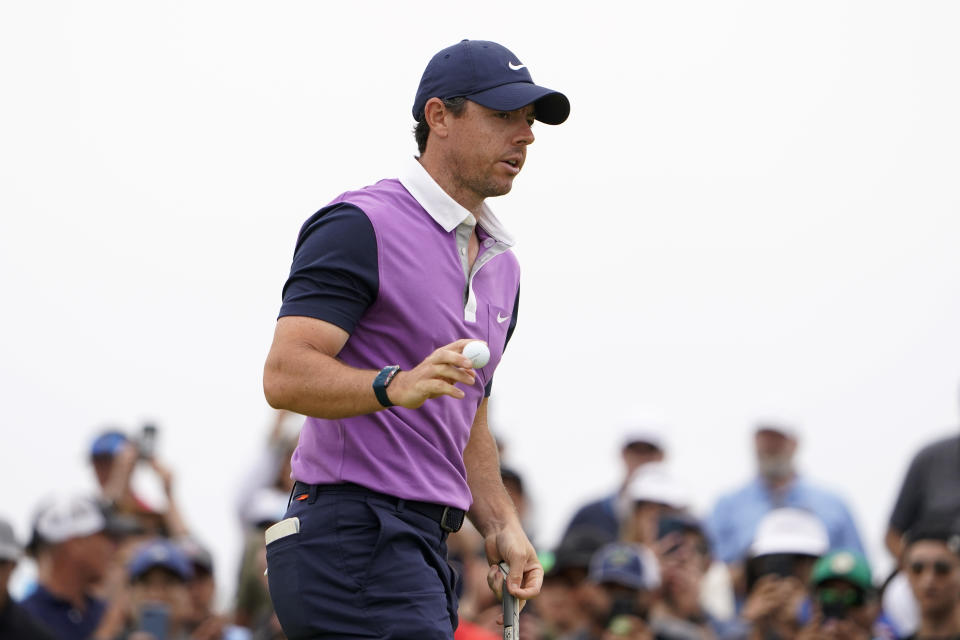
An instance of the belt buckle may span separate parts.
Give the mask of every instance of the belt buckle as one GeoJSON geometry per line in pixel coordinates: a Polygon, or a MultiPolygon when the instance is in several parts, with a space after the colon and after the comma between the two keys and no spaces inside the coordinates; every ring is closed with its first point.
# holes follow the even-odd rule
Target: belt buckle
{"type": "Polygon", "coordinates": [[[444,506],[439,522],[442,530],[451,533],[457,532],[462,526],[464,518],[464,511],[457,509],[453,509],[448,506],[444,506]],[[457,515],[452,524],[448,524],[448,515],[457,515]]]}

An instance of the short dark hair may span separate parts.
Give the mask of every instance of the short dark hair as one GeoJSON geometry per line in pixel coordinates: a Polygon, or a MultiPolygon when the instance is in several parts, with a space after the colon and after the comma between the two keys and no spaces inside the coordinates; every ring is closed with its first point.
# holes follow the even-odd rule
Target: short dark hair
{"type": "Polygon", "coordinates": [[[952,553],[960,554],[960,524],[955,519],[944,517],[930,517],[916,524],[909,529],[904,536],[906,548],[920,541],[935,541],[944,542],[952,553]]]}
{"type": "MultiPolygon", "coordinates": [[[[420,154],[424,153],[426,148],[428,136],[430,130],[424,115],[417,123],[414,129],[414,134],[418,149],[420,154]]],[[[466,107],[467,98],[461,97],[446,98],[442,99],[445,108],[449,110],[454,117],[458,117],[462,114],[466,107]]]]}

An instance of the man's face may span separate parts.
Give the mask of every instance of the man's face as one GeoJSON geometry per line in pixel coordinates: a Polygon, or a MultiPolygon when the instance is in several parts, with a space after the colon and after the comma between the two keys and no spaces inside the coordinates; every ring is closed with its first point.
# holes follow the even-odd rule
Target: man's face
{"type": "Polygon", "coordinates": [[[70,555],[77,564],[78,569],[92,584],[100,581],[106,574],[117,546],[113,539],[103,532],[99,532],[91,535],[72,539],[63,544],[70,545],[70,555]]]}
{"type": "Polygon", "coordinates": [[[112,455],[103,455],[92,456],[91,461],[98,483],[101,488],[105,488],[109,480],[113,466],[114,458],[112,455]]]}
{"type": "Polygon", "coordinates": [[[651,444],[639,442],[629,444],[623,448],[622,453],[623,460],[627,471],[627,476],[631,477],[636,470],[643,465],[651,462],[662,461],[664,457],[663,452],[658,448],[651,444]]]}
{"type": "Polygon", "coordinates": [[[131,600],[135,611],[140,611],[146,603],[160,603],[169,607],[171,619],[175,621],[181,621],[188,618],[191,606],[189,593],[186,583],[180,578],[163,567],[155,567],[148,570],[131,585],[131,600]]]}
{"type": "Polygon", "coordinates": [[[924,616],[944,616],[960,604],[960,558],[949,550],[944,542],[931,540],[920,540],[910,545],[907,550],[905,564],[911,588],[924,616]]]}
{"type": "Polygon", "coordinates": [[[531,127],[534,121],[534,109],[531,105],[512,111],[495,111],[468,100],[461,116],[448,118],[449,134],[446,160],[458,189],[468,192],[482,199],[504,195],[511,190],[513,180],[520,171],[525,160],[527,146],[533,143],[534,137],[531,127]]]}
{"type": "Polygon", "coordinates": [[[796,448],[796,440],[776,431],[768,430],[760,430],[755,435],[755,449],[759,475],[765,478],[776,479],[787,477],[793,473],[793,459],[796,448]]]}

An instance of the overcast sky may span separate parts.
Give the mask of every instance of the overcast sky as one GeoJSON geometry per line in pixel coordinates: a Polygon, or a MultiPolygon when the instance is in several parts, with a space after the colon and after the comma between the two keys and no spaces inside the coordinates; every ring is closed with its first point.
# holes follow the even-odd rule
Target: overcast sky
{"type": "Polygon", "coordinates": [[[888,566],[881,535],[909,456],[930,440],[956,431],[960,382],[960,118],[960,4],[949,2],[710,2],[421,4],[398,2],[14,2],[0,7],[0,305],[0,389],[3,435],[0,451],[1,512],[25,535],[30,511],[50,491],[93,485],[84,455],[92,436],[107,422],[133,429],[149,418],[160,425],[160,455],[172,464],[187,518],[232,578],[239,537],[233,506],[236,488],[265,434],[271,413],[262,396],[261,376],[297,231],[303,220],[342,191],[391,176],[414,151],[410,108],[422,69],[434,52],[463,38],[497,40],[515,52],[540,84],[566,92],[573,106],[570,120],[557,128],[542,124],[512,194],[489,203],[518,239],[524,289],[519,325],[498,373],[491,408],[494,429],[508,443],[507,461],[524,474],[535,500],[540,543],[550,547],[578,502],[608,492],[619,478],[618,445],[626,427],[655,423],[665,429],[671,463],[690,488],[698,514],[752,475],[749,430],[760,416],[784,416],[800,425],[803,472],[846,496],[876,565],[888,566]]]}

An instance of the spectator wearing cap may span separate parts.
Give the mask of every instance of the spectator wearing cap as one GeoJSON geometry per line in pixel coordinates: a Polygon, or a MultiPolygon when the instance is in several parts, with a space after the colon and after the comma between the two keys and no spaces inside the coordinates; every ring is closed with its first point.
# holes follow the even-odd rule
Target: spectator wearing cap
{"type": "Polygon", "coordinates": [[[116,547],[115,536],[127,532],[126,528],[94,498],[80,495],[58,496],[45,502],[39,510],[34,525],[34,539],[31,544],[41,567],[37,588],[23,603],[24,608],[63,640],[83,639],[94,637],[107,609],[107,602],[95,596],[95,589],[106,576],[116,547]]]}
{"type": "Polygon", "coordinates": [[[580,525],[567,531],[556,548],[544,561],[545,574],[540,595],[534,601],[548,636],[560,640],[570,640],[577,637],[589,626],[588,607],[591,598],[590,588],[587,582],[591,559],[600,548],[615,541],[615,536],[606,530],[594,528],[589,525],[580,525]]]}
{"type": "Polygon", "coordinates": [[[798,636],[796,640],[870,640],[874,638],[895,638],[890,628],[878,624],[880,609],[877,591],[873,583],[870,567],[865,557],[854,552],[836,551],[821,557],[814,565],[811,578],[813,613],[811,620],[798,636]]]}
{"type": "Polygon", "coordinates": [[[727,637],[740,637],[755,640],[786,639],[795,637],[803,622],[807,603],[807,586],[810,580],[814,563],[827,551],[829,543],[827,531],[821,520],[810,512],[793,508],[780,508],[772,511],[760,521],[745,568],[747,594],[740,613],[741,626],[727,637]]]}
{"type": "MultiPolygon", "coordinates": [[[[153,439],[142,436],[134,440],[118,429],[111,428],[102,432],[93,440],[90,450],[90,460],[101,491],[102,500],[116,513],[136,518],[143,530],[154,535],[167,535],[173,537],[185,536],[188,532],[173,492],[173,475],[169,468],[160,463],[154,454],[153,439]],[[131,479],[137,465],[142,462],[149,466],[160,480],[164,489],[167,505],[164,512],[157,511],[136,495],[131,486],[131,479]]],[[[143,430],[152,434],[156,432],[154,425],[147,425],[143,430]]]]}
{"type": "Polygon", "coordinates": [[[0,638],[22,640],[55,640],[55,636],[26,610],[11,598],[8,591],[9,579],[21,556],[22,550],[11,526],[6,520],[0,519],[0,638]]]}
{"type": "Polygon", "coordinates": [[[581,506],[575,513],[565,531],[581,526],[589,526],[609,532],[614,538],[619,537],[621,522],[620,506],[629,483],[636,471],[651,462],[663,461],[665,454],[662,438],[653,430],[631,432],[624,440],[620,453],[624,473],[618,488],[609,495],[581,506]]]}
{"type": "Polygon", "coordinates": [[[577,636],[577,640],[601,640],[612,636],[646,640],[661,637],[651,631],[648,625],[649,614],[657,594],[647,587],[645,560],[635,545],[623,543],[613,543],[600,548],[591,559],[587,584],[590,596],[587,600],[588,626],[577,636]]]}
{"type": "Polygon", "coordinates": [[[791,507],[802,509],[816,514],[824,524],[828,533],[830,550],[846,550],[864,553],[860,537],[850,512],[842,499],[834,493],[810,482],[798,474],[795,468],[795,456],[798,444],[798,436],[794,428],[777,422],[762,422],[756,429],[753,437],[757,471],[756,477],[744,487],[719,498],[706,522],[711,537],[713,549],[718,559],[731,566],[731,573],[738,589],[742,594],[741,566],[756,532],[758,524],[765,515],[776,508],[791,507]]]}
{"type": "Polygon", "coordinates": [[[186,618],[186,626],[190,633],[191,640],[246,640],[251,637],[248,629],[231,625],[225,616],[219,614],[215,611],[214,604],[216,589],[213,558],[209,550],[194,538],[185,538],[177,541],[177,545],[190,562],[192,576],[187,583],[190,601],[190,608],[186,618]]]}
{"type": "Polygon", "coordinates": [[[919,626],[915,633],[909,636],[908,640],[949,640],[960,639],[960,554],[960,528],[954,521],[942,519],[932,519],[918,524],[906,534],[902,563],[909,580],[910,587],[918,605],[920,617],[919,626]]]}
{"type": "Polygon", "coordinates": [[[650,462],[634,473],[624,492],[619,510],[622,515],[619,538],[651,547],[657,539],[659,519],[664,516],[683,513],[688,509],[690,501],[687,489],[663,462],[650,462]]]}
{"type": "Polygon", "coordinates": [[[712,615],[703,604],[703,595],[705,579],[712,562],[708,539],[702,523],[692,515],[684,513],[676,513],[659,518],[655,547],[660,571],[660,597],[651,610],[651,628],[660,636],[674,640],[704,640],[723,636],[732,626],[712,615]]]}
{"type": "Polygon", "coordinates": [[[637,470],[631,479],[622,498],[620,510],[622,520],[620,530],[620,540],[637,545],[639,553],[645,558],[647,587],[656,590],[660,585],[659,562],[655,552],[660,518],[685,513],[689,506],[689,491],[669,469],[665,462],[650,462],[637,470]]]}
{"type": "Polygon", "coordinates": [[[191,607],[188,585],[193,576],[190,560],[177,544],[167,539],[155,538],[144,543],[136,549],[128,565],[130,610],[125,628],[116,636],[117,640],[128,640],[139,639],[138,633],[147,633],[170,640],[187,640],[189,636],[189,622],[191,607]]]}

